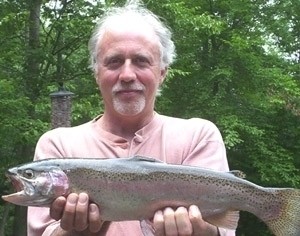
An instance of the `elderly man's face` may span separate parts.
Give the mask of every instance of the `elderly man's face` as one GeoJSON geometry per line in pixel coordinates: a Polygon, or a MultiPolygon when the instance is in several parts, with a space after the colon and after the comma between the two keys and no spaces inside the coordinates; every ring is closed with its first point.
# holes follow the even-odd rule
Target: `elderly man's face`
{"type": "Polygon", "coordinates": [[[116,112],[121,115],[132,116],[144,113],[151,112],[154,108],[154,103],[157,90],[164,79],[166,73],[166,69],[161,69],[160,58],[159,41],[152,29],[145,27],[119,27],[106,31],[102,40],[98,46],[100,53],[98,56],[97,81],[103,97],[105,105],[105,109],[112,113],[116,112]]]}

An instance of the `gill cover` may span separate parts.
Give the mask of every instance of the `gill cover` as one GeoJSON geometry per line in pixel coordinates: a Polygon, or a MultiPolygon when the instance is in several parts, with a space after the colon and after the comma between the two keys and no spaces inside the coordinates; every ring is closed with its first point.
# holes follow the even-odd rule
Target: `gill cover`
{"type": "Polygon", "coordinates": [[[17,167],[8,170],[7,174],[6,174],[11,181],[15,188],[17,192],[9,195],[2,196],[3,200],[10,202],[17,205],[28,206],[49,206],[52,201],[59,196],[68,194],[69,189],[68,178],[66,174],[62,170],[57,168],[49,169],[45,171],[36,171],[30,168],[24,169],[18,169],[17,167]]]}

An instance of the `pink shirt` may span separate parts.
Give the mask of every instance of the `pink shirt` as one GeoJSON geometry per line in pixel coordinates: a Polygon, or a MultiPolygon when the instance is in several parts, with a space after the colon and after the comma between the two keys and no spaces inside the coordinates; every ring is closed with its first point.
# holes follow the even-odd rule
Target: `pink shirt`
{"type": "MultiPolygon", "coordinates": [[[[134,137],[130,142],[123,138],[110,133],[100,128],[96,120],[71,128],[60,128],[49,131],[44,134],[37,143],[35,155],[35,160],[47,158],[60,157],[105,158],[128,157],[136,155],[146,156],[158,159],[167,163],[193,165],[223,171],[228,171],[228,166],[225,148],[220,132],[214,124],[206,120],[195,118],[187,120],[155,114],[153,120],[144,127],[136,132],[134,137]]],[[[50,218],[48,208],[28,207],[28,236],[49,236],[60,223],[50,218]]],[[[129,235],[134,236],[140,236],[142,234],[138,220],[129,222],[112,222],[106,235],[109,236],[125,236],[129,235]]],[[[234,236],[235,232],[231,230],[220,229],[221,236],[234,236]]]]}

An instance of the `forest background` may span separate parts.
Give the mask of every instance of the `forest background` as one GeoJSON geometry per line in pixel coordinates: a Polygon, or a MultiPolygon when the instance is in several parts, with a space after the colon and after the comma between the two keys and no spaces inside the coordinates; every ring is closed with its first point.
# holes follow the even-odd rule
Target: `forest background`
{"type": "MultiPolygon", "coordinates": [[[[163,88],[162,96],[158,98],[156,109],[159,113],[183,118],[200,117],[213,121],[221,130],[227,149],[231,169],[239,169],[246,173],[247,179],[263,186],[293,187],[300,188],[300,52],[300,0],[144,0],[145,5],[159,15],[172,29],[177,49],[178,59],[171,69],[167,80],[163,88]]],[[[22,163],[32,160],[36,143],[41,134],[50,129],[50,93],[57,91],[59,85],[63,84],[68,90],[74,93],[72,112],[72,125],[78,125],[91,119],[102,112],[103,108],[101,98],[91,71],[88,67],[89,61],[87,44],[96,20],[105,10],[105,6],[121,4],[125,1],[50,0],[1,0],[0,5],[0,162],[0,195],[11,191],[4,174],[7,168],[22,163]]],[[[26,209],[7,204],[0,200],[0,236],[26,235],[26,209]]],[[[237,235],[271,235],[264,224],[248,213],[242,213],[237,235]]]]}

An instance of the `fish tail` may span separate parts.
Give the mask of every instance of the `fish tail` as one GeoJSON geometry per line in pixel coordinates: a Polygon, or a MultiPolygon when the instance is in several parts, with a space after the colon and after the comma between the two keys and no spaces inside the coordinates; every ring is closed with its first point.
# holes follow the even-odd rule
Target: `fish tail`
{"type": "Polygon", "coordinates": [[[300,189],[276,189],[274,194],[275,198],[270,201],[269,211],[263,220],[268,226],[273,233],[277,236],[300,236],[300,189]]]}

